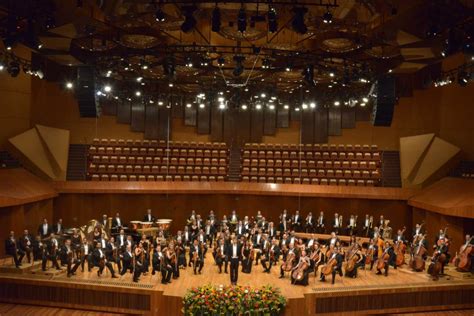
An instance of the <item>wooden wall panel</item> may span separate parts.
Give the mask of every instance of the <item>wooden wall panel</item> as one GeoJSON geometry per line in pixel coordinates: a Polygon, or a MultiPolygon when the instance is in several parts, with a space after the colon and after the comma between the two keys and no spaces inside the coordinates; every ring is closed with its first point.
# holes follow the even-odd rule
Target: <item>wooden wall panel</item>
{"type": "Polygon", "coordinates": [[[119,123],[130,124],[131,120],[131,103],[127,101],[124,101],[117,104],[117,122],[119,123]]]}
{"type": "Polygon", "coordinates": [[[158,139],[159,137],[159,107],[155,104],[147,104],[145,110],[145,130],[144,137],[147,139],[158,139]]]}
{"type": "Polygon", "coordinates": [[[140,132],[144,132],[145,128],[145,106],[143,102],[137,102],[132,104],[131,109],[131,130],[133,131],[140,132]]]}
{"type": "Polygon", "coordinates": [[[182,119],[184,115],[184,108],[185,106],[183,102],[183,98],[180,96],[173,96],[171,99],[172,108],[171,109],[172,114],[172,118],[180,118],[182,119]]]}
{"type": "Polygon", "coordinates": [[[362,107],[359,105],[357,106],[356,107],[356,121],[370,121],[371,117],[372,109],[372,107],[368,106],[362,107]]]}
{"type": "Polygon", "coordinates": [[[192,209],[202,215],[207,215],[212,208],[220,220],[224,214],[235,208],[239,216],[255,216],[257,210],[261,210],[263,216],[277,223],[279,214],[286,208],[292,213],[299,208],[304,217],[310,210],[314,214],[324,211],[328,219],[335,212],[342,214],[345,220],[351,214],[358,215],[359,219],[363,218],[367,212],[377,218],[384,213],[386,218],[391,220],[392,228],[397,229],[405,225],[407,229],[407,236],[412,226],[412,218],[411,207],[407,206],[406,201],[327,198],[313,197],[267,196],[216,194],[112,194],[61,194],[54,202],[55,220],[62,217],[66,226],[77,225],[73,220],[76,216],[79,223],[87,223],[91,218],[99,219],[104,212],[110,215],[118,211],[125,222],[142,218],[147,208],[151,208],[155,216],[159,218],[169,218],[173,219],[171,230],[175,231],[183,227],[192,209]]]}
{"type": "Polygon", "coordinates": [[[247,111],[241,111],[237,110],[237,120],[238,124],[236,124],[236,128],[237,142],[238,144],[242,144],[251,142],[251,115],[250,111],[246,110],[247,111]]]}
{"type": "Polygon", "coordinates": [[[250,112],[250,120],[251,124],[250,129],[250,138],[251,142],[257,142],[257,143],[262,141],[263,131],[263,111],[259,110],[253,110],[251,111],[250,112]]]}
{"type": "Polygon", "coordinates": [[[187,126],[196,126],[197,118],[197,110],[195,105],[194,104],[191,108],[185,107],[184,112],[184,125],[187,126]]]}
{"type": "Polygon", "coordinates": [[[342,110],[342,124],[341,122],[342,128],[347,128],[347,129],[356,127],[356,108],[354,107],[343,107],[342,110]]]}
{"type": "Polygon", "coordinates": [[[317,143],[327,143],[328,141],[328,109],[326,108],[319,108],[315,110],[314,131],[314,142],[317,143]]]}
{"type": "Polygon", "coordinates": [[[301,131],[300,129],[301,137],[301,143],[306,144],[310,144],[314,143],[314,138],[315,116],[315,111],[314,111],[310,109],[307,109],[302,111],[301,116],[301,131]]]}
{"type": "Polygon", "coordinates": [[[342,135],[341,122],[341,108],[339,107],[331,107],[329,108],[328,117],[328,135],[331,136],[338,136],[342,135]]]}
{"type": "Polygon", "coordinates": [[[263,133],[264,135],[268,135],[270,136],[275,135],[276,131],[276,110],[273,110],[266,108],[264,112],[264,129],[263,133]]]}
{"type": "Polygon", "coordinates": [[[279,108],[277,112],[277,128],[288,128],[289,126],[289,110],[287,110],[283,108],[279,108]]]}
{"type": "Polygon", "coordinates": [[[158,112],[158,139],[163,140],[171,139],[171,126],[170,109],[164,106],[160,106],[158,112]]]}
{"type": "Polygon", "coordinates": [[[102,110],[102,114],[105,115],[116,116],[117,114],[117,103],[115,100],[111,100],[105,99],[103,101],[102,99],[100,103],[102,110]]]}
{"type": "Polygon", "coordinates": [[[300,121],[301,119],[301,107],[299,111],[297,111],[293,108],[292,110],[291,108],[290,115],[290,120],[293,121],[300,121]]]}
{"type": "Polygon", "coordinates": [[[236,117],[236,113],[233,109],[229,109],[226,111],[222,112],[223,120],[223,139],[227,144],[231,144],[234,142],[235,136],[235,131],[237,130],[236,125],[237,120],[238,122],[238,118],[236,117]]]}
{"type": "Polygon", "coordinates": [[[215,142],[219,142],[223,141],[224,137],[223,136],[223,130],[224,126],[223,122],[224,122],[223,118],[224,116],[223,111],[213,108],[215,109],[211,109],[211,134],[210,139],[215,142]]]}
{"type": "Polygon", "coordinates": [[[197,113],[197,133],[200,134],[209,134],[210,132],[210,115],[211,111],[209,105],[208,105],[203,108],[198,108],[197,113]]]}

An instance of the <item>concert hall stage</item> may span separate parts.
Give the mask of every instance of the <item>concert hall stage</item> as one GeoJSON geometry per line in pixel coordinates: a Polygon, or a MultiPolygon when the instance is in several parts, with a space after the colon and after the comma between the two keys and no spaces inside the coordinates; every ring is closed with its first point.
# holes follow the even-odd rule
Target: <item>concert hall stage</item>
{"type": "MultiPolygon", "coordinates": [[[[290,285],[289,275],[279,280],[279,269],[274,267],[270,275],[262,272],[262,266],[253,266],[251,275],[239,273],[239,285],[260,286],[266,284],[271,284],[281,289],[282,293],[288,300],[284,315],[339,315],[359,313],[370,314],[474,308],[474,279],[453,271],[451,267],[447,268],[447,275],[436,282],[431,280],[426,273],[414,273],[405,268],[391,269],[388,277],[376,275],[375,271],[361,270],[357,279],[337,278],[335,286],[328,282],[323,283],[311,276],[307,287],[290,285]]],[[[96,273],[96,269],[89,273],[78,272],[77,276],[69,279],[64,273],[52,275],[33,274],[26,270],[22,273],[6,273],[8,263],[4,263],[0,278],[0,301],[11,303],[29,304],[118,313],[157,315],[181,315],[182,298],[188,288],[210,283],[217,285],[230,283],[229,274],[219,274],[210,254],[208,254],[202,274],[194,275],[192,269],[181,270],[180,278],[167,285],[162,285],[158,274],[154,276],[150,274],[142,277],[139,283],[132,283],[132,276],[128,273],[119,279],[112,279],[107,271],[100,279],[96,273]]]]}

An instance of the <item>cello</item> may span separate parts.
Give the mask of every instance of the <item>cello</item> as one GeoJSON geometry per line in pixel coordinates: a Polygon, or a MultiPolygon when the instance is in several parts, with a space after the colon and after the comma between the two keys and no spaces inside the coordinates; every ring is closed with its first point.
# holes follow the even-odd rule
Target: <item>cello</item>
{"type": "Polygon", "coordinates": [[[377,266],[376,264],[377,270],[381,270],[381,269],[385,268],[385,265],[388,264],[388,260],[390,259],[390,255],[388,252],[389,247],[387,247],[384,251],[381,257],[378,257],[377,262],[377,266]]]}
{"type": "Polygon", "coordinates": [[[325,276],[330,275],[333,271],[337,264],[337,255],[332,258],[330,258],[326,264],[322,267],[321,271],[325,276]]]}
{"type": "Polygon", "coordinates": [[[289,272],[290,271],[293,269],[293,263],[296,257],[294,252],[293,251],[289,251],[287,255],[286,261],[282,264],[282,267],[283,271],[289,272]]]}
{"type": "Polygon", "coordinates": [[[306,259],[303,259],[295,268],[292,273],[293,280],[300,281],[304,278],[304,273],[309,267],[309,265],[306,259]]]}
{"type": "Polygon", "coordinates": [[[473,253],[474,249],[473,244],[472,246],[471,242],[474,238],[474,236],[473,236],[463,245],[461,247],[459,252],[456,256],[454,260],[454,263],[457,269],[457,270],[465,272],[471,271],[470,270],[472,263],[469,257],[473,253]]]}

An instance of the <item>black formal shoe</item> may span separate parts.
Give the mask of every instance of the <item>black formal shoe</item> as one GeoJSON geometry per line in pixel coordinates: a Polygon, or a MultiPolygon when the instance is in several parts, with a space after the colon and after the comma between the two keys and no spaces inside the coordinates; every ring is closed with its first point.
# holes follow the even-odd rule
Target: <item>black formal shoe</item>
{"type": "Polygon", "coordinates": [[[388,273],[387,273],[384,274],[386,278],[388,275],[388,273]]]}
{"type": "Polygon", "coordinates": [[[152,275],[155,275],[155,270],[153,270],[152,273],[152,275]]]}
{"type": "Polygon", "coordinates": [[[101,272],[97,271],[97,276],[100,277],[100,273],[101,272]]]}
{"type": "Polygon", "coordinates": [[[133,279],[133,282],[138,283],[138,279],[133,279]]]}
{"type": "Polygon", "coordinates": [[[161,281],[161,284],[167,284],[169,282],[164,281],[161,281]]]}
{"type": "Polygon", "coordinates": [[[70,278],[71,276],[70,272],[69,274],[68,272],[67,277],[70,278]]]}
{"type": "Polygon", "coordinates": [[[280,280],[281,279],[285,277],[282,275],[279,276],[280,280]]]}
{"type": "Polygon", "coordinates": [[[320,279],[320,282],[325,282],[325,279],[320,279]]]}
{"type": "Polygon", "coordinates": [[[381,275],[383,273],[379,271],[375,274],[377,275],[381,275]]]}
{"type": "Polygon", "coordinates": [[[111,276],[113,277],[111,278],[118,278],[118,275],[117,277],[115,274],[111,276]]]}

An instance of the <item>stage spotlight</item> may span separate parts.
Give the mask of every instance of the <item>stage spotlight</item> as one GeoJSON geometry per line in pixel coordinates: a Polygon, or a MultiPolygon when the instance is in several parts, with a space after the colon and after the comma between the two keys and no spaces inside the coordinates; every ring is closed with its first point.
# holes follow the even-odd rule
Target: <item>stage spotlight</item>
{"type": "Polygon", "coordinates": [[[165,14],[164,13],[161,8],[162,7],[158,7],[158,8],[155,14],[155,20],[159,22],[164,22],[166,18],[165,14]]]}
{"type": "Polygon", "coordinates": [[[218,32],[220,31],[221,23],[221,15],[220,10],[217,5],[216,5],[212,12],[211,23],[211,30],[214,32],[218,32]]]}
{"type": "Polygon", "coordinates": [[[68,81],[67,83],[66,81],[65,87],[68,89],[73,89],[74,86],[72,82],[68,81]]]}
{"type": "Polygon", "coordinates": [[[242,111],[243,110],[247,110],[247,106],[248,105],[244,104],[242,105],[241,106],[242,111]]]}
{"type": "Polygon", "coordinates": [[[189,68],[192,68],[193,66],[193,62],[191,57],[187,57],[185,62],[185,66],[189,68]]]}
{"type": "Polygon", "coordinates": [[[458,84],[463,87],[467,85],[469,82],[471,78],[471,74],[464,70],[460,70],[458,73],[457,80],[458,84]]]}
{"type": "Polygon", "coordinates": [[[185,17],[185,19],[181,26],[181,30],[185,33],[189,32],[195,27],[197,22],[193,15],[194,11],[197,9],[196,6],[192,5],[193,6],[187,6],[182,8],[183,13],[185,17]]]}
{"type": "Polygon", "coordinates": [[[262,60],[262,69],[269,69],[271,66],[271,61],[268,59],[266,58],[262,60]]]}
{"type": "Polygon", "coordinates": [[[244,69],[243,62],[245,59],[245,57],[243,56],[234,56],[233,58],[236,64],[236,65],[233,71],[233,75],[237,77],[241,75],[243,73],[244,69]]]}
{"type": "Polygon", "coordinates": [[[44,25],[46,29],[51,29],[55,27],[56,25],[56,21],[54,16],[52,15],[48,15],[46,18],[45,23],[44,25]]]}
{"type": "Polygon", "coordinates": [[[191,108],[192,106],[192,104],[191,103],[187,103],[186,106],[187,108],[191,108]]]}
{"type": "Polygon", "coordinates": [[[7,50],[11,50],[16,43],[16,39],[15,36],[11,35],[7,35],[3,42],[5,47],[7,50]]]}
{"type": "Polygon", "coordinates": [[[35,74],[38,78],[42,79],[44,78],[44,74],[42,70],[40,69],[39,69],[35,71],[35,74]]]}
{"type": "Polygon", "coordinates": [[[112,87],[109,85],[105,85],[104,87],[104,91],[108,93],[112,91],[112,87]]]}
{"type": "Polygon", "coordinates": [[[272,110],[276,109],[275,108],[275,107],[272,103],[270,106],[269,104],[269,109],[272,110]]]}
{"type": "Polygon", "coordinates": [[[334,104],[335,106],[339,106],[340,104],[340,102],[339,101],[335,101],[334,104]]]}
{"type": "Polygon", "coordinates": [[[219,109],[224,110],[225,108],[225,104],[224,103],[220,103],[219,105],[219,109]]]}
{"type": "Polygon", "coordinates": [[[217,59],[217,62],[218,66],[223,67],[225,64],[225,59],[222,57],[221,57],[217,59]]]}
{"type": "Polygon", "coordinates": [[[205,104],[204,103],[200,103],[199,106],[199,108],[203,109],[204,107],[205,109],[205,104]]]}
{"type": "Polygon", "coordinates": [[[261,104],[257,104],[256,107],[257,110],[261,110],[262,107],[261,104]]]}
{"type": "Polygon", "coordinates": [[[165,58],[163,65],[163,69],[166,76],[173,77],[175,73],[175,61],[173,56],[167,56],[169,57],[165,58]]]}
{"type": "Polygon", "coordinates": [[[292,64],[289,62],[288,62],[285,68],[285,71],[288,72],[292,71],[292,64]]]}
{"type": "Polygon", "coordinates": [[[245,9],[242,6],[241,9],[240,9],[237,17],[237,21],[238,31],[242,32],[242,33],[246,31],[247,23],[247,18],[245,9]]]}
{"type": "Polygon", "coordinates": [[[3,61],[0,61],[0,71],[3,71],[5,69],[5,65],[3,61]]]}
{"type": "Polygon", "coordinates": [[[366,103],[370,100],[366,97],[363,97],[362,100],[365,104],[366,103]]]}
{"type": "Polygon", "coordinates": [[[323,22],[327,24],[333,23],[332,22],[333,16],[331,12],[328,10],[327,12],[323,14],[323,22]]]}
{"type": "Polygon", "coordinates": [[[289,109],[289,105],[284,105],[284,109],[287,110],[289,109]]]}
{"type": "Polygon", "coordinates": [[[277,16],[275,8],[271,7],[268,12],[268,28],[270,33],[273,33],[277,32],[278,29],[278,25],[277,16]]]}
{"type": "Polygon", "coordinates": [[[308,10],[307,8],[303,7],[294,7],[293,10],[294,14],[292,22],[292,26],[293,28],[297,33],[304,34],[307,32],[307,27],[304,20],[304,17],[308,10]]]}
{"type": "Polygon", "coordinates": [[[310,108],[314,109],[315,107],[316,109],[316,103],[315,102],[311,102],[310,104],[310,108]]]}
{"type": "Polygon", "coordinates": [[[17,77],[20,71],[20,66],[18,62],[16,61],[11,61],[8,66],[7,70],[11,77],[17,77]]]}

